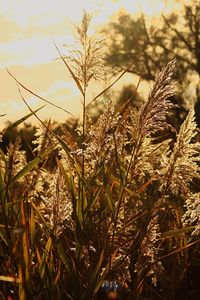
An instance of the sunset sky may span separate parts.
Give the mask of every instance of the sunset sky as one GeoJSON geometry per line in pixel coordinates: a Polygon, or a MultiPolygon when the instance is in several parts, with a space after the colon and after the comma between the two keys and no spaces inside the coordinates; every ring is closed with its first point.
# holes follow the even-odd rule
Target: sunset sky
{"type": "MultiPolygon", "coordinates": [[[[117,14],[121,11],[126,11],[132,14],[138,14],[142,12],[149,18],[150,22],[159,21],[159,15],[164,12],[169,12],[173,9],[178,9],[178,5],[185,1],[177,1],[175,6],[174,1],[148,0],[89,0],[85,1],[75,0],[71,1],[67,0],[0,0],[0,26],[1,30],[0,39],[0,80],[1,84],[0,101],[0,114],[5,114],[7,115],[0,119],[0,129],[5,121],[14,121],[28,113],[28,110],[20,98],[15,82],[6,71],[6,67],[15,74],[18,80],[25,84],[30,89],[76,115],[80,112],[81,105],[80,100],[80,96],[64,66],[60,60],[55,60],[58,56],[52,41],[52,36],[62,52],[62,44],[67,44],[72,42],[73,24],[79,23],[82,17],[83,8],[93,15],[91,25],[92,31],[95,32],[114,18],[117,18],[117,14]]],[[[62,121],[67,117],[66,113],[62,112],[47,105],[40,114],[43,119],[47,119],[51,118],[62,121]]],[[[24,92],[23,94],[33,109],[37,108],[43,104],[43,102],[24,92]]],[[[94,91],[91,91],[91,95],[95,95],[94,91]]]]}

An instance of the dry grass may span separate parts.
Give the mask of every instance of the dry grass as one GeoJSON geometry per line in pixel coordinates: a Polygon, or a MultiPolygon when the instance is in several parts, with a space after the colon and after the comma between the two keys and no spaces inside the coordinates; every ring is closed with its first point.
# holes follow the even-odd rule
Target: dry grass
{"type": "MultiPolygon", "coordinates": [[[[169,99],[176,93],[172,79],[175,66],[175,61],[170,62],[159,72],[145,105],[138,111],[134,111],[129,102],[127,106],[117,112],[110,102],[95,123],[91,122],[87,112],[87,89],[92,80],[101,78],[103,58],[96,54],[101,53],[104,42],[88,37],[89,15],[84,13],[82,24],[77,30],[80,49],[75,48],[70,58],[60,55],[82,95],[83,115],[78,141],[75,135],[64,132],[60,135],[56,134],[51,124],[46,124],[38,118],[41,123],[40,134],[37,133],[37,150],[34,160],[27,162],[25,153],[20,149],[20,140],[10,146],[6,154],[0,152],[0,292],[1,299],[68,299],[81,300],[96,299],[97,292],[105,281],[117,281],[126,288],[126,299],[166,299],[178,299],[178,294],[192,292],[191,288],[185,285],[198,253],[199,241],[198,237],[199,219],[199,194],[193,192],[193,182],[199,178],[199,143],[195,141],[196,125],[193,111],[190,112],[177,134],[176,141],[165,139],[163,132],[174,129],[167,121],[167,115],[174,106],[169,99]],[[56,157],[56,168],[50,172],[46,167],[46,161],[53,152],[56,157]],[[196,198],[195,206],[190,202],[196,198]]],[[[37,116],[37,111],[31,113],[11,126],[16,126],[32,115],[37,116]]]]}

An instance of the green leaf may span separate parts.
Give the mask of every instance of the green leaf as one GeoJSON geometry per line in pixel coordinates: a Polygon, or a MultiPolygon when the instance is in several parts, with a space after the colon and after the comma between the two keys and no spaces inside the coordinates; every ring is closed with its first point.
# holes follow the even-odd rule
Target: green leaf
{"type": "Polygon", "coordinates": [[[4,243],[8,246],[7,240],[6,239],[4,230],[0,229],[0,239],[4,241],[4,243]]]}
{"type": "Polygon", "coordinates": [[[162,234],[162,237],[166,238],[168,237],[175,236],[185,233],[192,231],[195,229],[195,226],[190,226],[188,227],[187,227],[179,229],[170,230],[162,234]]]}
{"type": "Polygon", "coordinates": [[[71,150],[62,138],[60,138],[57,134],[53,133],[58,142],[67,155],[74,168],[79,175],[80,177],[81,170],[80,172],[81,168],[80,164],[71,153],[71,150]]]}
{"type": "Polygon", "coordinates": [[[110,190],[109,184],[108,186],[107,184],[106,191],[106,199],[108,206],[108,207],[111,211],[114,216],[114,206],[113,202],[112,193],[110,190]]]}
{"type": "Polygon", "coordinates": [[[51,237],[49,237],[45,247],[44,252],[43,250],[42,260],[39,267],[39,271],[38,269],[41,279],[43,279],[45,272],[45,268],[46,270],[48,256],[50,255],[50,250],[52,245],[52,241],[51,237]]]}
{"type": "Polygon", "coordinates": [[[102,189],[102,186],[99,186],[99,187],[96,192],[96,193],[92,199],[93,200],[89,201],[89,203],[86,209],[86,212],[88,212],[90,208],[94,205],[98,198],[102,189]]]}
{"type": "Polygon", "coordinates": [[[47,105],[43,105],[43,106],[32,112],[28,114],[20,119],[13,123],[5,129],[4,133],[10,130],[11,130],[16,127],[29,118],[44,107],[47,105]]]}
{"type": "Polygon", "coordinates": [[[24,176],[36,166],[47,156],[54,150],[52,149],[47,150],[45,153],[40,154],[38,157],[37,157],[28,163],[23,169],[18,172],[11,181],[10,183],[12,184],[24,176]]]}
{"type": "MultiPolygon", "coordinates": [[[[94,269],[92,273],[91,274],[89,282],[87,292],[86,290],[86,294],[88,298],[92,296],[96,287],[96,286],[101,268],[104,256],[104,249],[103,249],[100,254],[98,260],[94,269]]],[[[83,297],[85,300],[85,295],[83,297]]]]}
{"type": "Polygon", "coordinates": [[[115,258],[117,254],[118,250],[117,248],[113,254],[112,253],[111,259],[107,264],[99,279],[96,284],[94,291],[95,294],[100,288],[108,273],[110,269],[110,266],[115,258]]]}
{"type": "Polygon", "coordinates": [[[0,275],[0,281],[2,281],[14,283],[20,283],[21,282],[19,278],[8,276],[6,276],[0,275]]]}
{"type": "Polygon", "coordinates": [[[31,243],[32,248],[34,243],[35,237],[35,220],[33,207],[31,205],[31,209],[30,224],[30,231],[31,243]]]}
{"type": "Polygon", "coordinates": [[[69,273],[70,275],[70,270],[71,270],[69,265],[69,261],[66,255],[65,256],[65,251],[62,246],[59,240],[53,235],[51,230],[49,226],[44,218],[42,214],[35,204],[32,202],[31,204],[33,208],[36,212],[42,221],[46,228],[48,232],[51,237],[52,241],[56,248],[64,265],[66,269],[69,273]]]}

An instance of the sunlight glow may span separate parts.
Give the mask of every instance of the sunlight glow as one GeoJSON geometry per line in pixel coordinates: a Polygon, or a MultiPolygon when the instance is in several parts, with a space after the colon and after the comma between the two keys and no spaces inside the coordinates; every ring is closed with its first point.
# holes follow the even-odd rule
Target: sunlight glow
{"type": "MultiPolygon", "coordinates": [[[[172,9],[173,0],[102,0],[89,0],[85,1],[77,0],[70,1],[62,0],[43,0],[42,2],[38,0],[20,0],[16,1],[10,0],[0,0],[0,25],[3,30],[0,39],[0,70],[4,70],[6,66],[14,70],[21,66],[21,71],[25,68],[29,68],[29,81],[23,72],[20,75],[21,80],[26,79],[31,87],[35,77],[37,77],[38,92],[42,92],[48,95],[52,95],[56,98],[62,98],[61,91],[66,92],[65,87],[61,83],[59,78],[56,84],[55,81],[49,81],[49,87],[45,87],[45,82],[49,76],[48,65],[53,63],[56,64],[55,59],[59,56],[53,44],[53,38],[63,52],[62,44],[66,43],[71,44],[72,40],[72,32],[75,24],[79,23],[84,9],[92,15],[92,20],[91,27],[93,32],[96,32],[110,21],[116,19],[119,11],[138,15],[142,13],[147,17],[151,19],[159,16],[160,13],[172,9]],[[31,70],[38,66],[38,74],[31,70]],[[40,79],[40,68],[42,68],[42,76],[40,79]],[[46,72],[43,70],[46,65],[46,72]]],[[[4,101],[11,103],[13,100],[14,94],[18,100],[18,93],[13,88],[12,99],[10,93],[10,86],[6,86],[1,93],[0,104],[1,110],[10,110],[10,103],[8,107],[4,101]]],[[[75,101],[76,91],[71,83],[67,87],[67,93],[72,96],[70,105],[75,112],[78,101],[75,101]]],[[[9,119],[16,119],[18,112],[9,119]]],[[[0,74],[4,82],[10,82],[0,74]]],[[[69,81],[69,75],[68,78],[62,78],[67,81],[67,85],[69,81]]],[[[19,72],[15,74],[19,77],[19,72]]],[[[20,101],[19,106],[23,105],[20,101]]],[[[0,118],[0,122],[4,121],[0,118]]]]}

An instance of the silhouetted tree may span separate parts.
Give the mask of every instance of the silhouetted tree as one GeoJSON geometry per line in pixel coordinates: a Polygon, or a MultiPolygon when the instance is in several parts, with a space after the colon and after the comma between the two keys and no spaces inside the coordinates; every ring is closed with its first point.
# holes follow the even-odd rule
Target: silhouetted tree
{"type": "MultiPolygon", "coordinates": [[[[178,15],[175,12],[168,16],[162,16],[162,23],[160,27],[153,26],[147,27],[144,15],[138,18],[134,18],[127,14],[121,15],[117,23],[109,23],[108,31],[111,38],[111,46],[110,44],[107,60],[110,65],[114,66],[116,70],[123,70],[134,61],[134,65],[129,70],[129,72],[138,75],[143,79],[149,81],[154,79],[157,71],[170,60],[176,57],[176,78],[181,85],[181,90],[184,91],[191,81],[193,81],[193,76],[200,77],[200,2],[192,0],[190,5],[184,5],[183,14],[178,15]]],[[[196,101],[196,112],[198,124],[200,124],[200,99],[199,84],[194,85],[196,101]]],[[[180,114],[184,116],[185,110],[182,105],[184,95],[183,91],[175,100],[182,108],[180,114]]]]}

